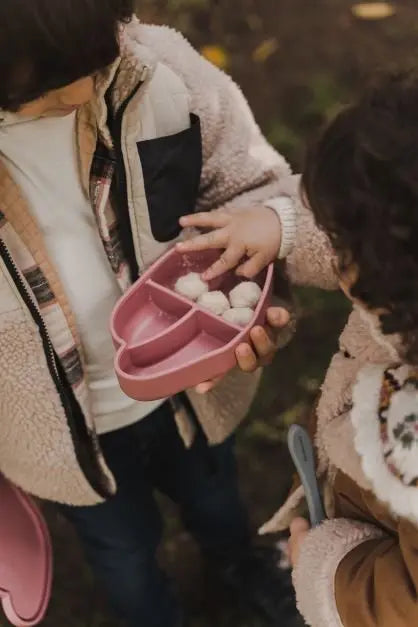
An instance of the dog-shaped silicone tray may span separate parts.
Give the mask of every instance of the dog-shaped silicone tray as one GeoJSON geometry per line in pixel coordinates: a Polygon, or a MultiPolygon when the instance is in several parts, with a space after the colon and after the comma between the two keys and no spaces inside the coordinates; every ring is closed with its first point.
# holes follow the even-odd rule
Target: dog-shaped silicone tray
{"type": "MultiPolygon", "coordinates": [[[[168,397],[205,381],[223,375],[236,365],[235,350],[240,343],[247,341],[252,327],[265,322],[267,308],[270,301],[273,279],[273,265],[269,266],[255,280],[262,289],[262,295],[250,323],[244,328],[230,324],[221,318],[202,309],[196,304],[178,295],[173,289],[178,278],[190,272],[202,273],[219,257],[220,251],[207,251],[182,255],[173,248],[159,260],[132,286],[117,304],[111,320],[111,332],[116,349],[115,368],[122,390],[130,397],[140,401],[154,400],[168,397]]],[[[241,281],[232,271],[210,283],[210,290],[221,290],[227,295],[231,289],[241,281]]]]}
{"type": "Polygon", "coordinates": [[[50,597],[52,574],[52,554],[48,530],[40,512],[30,498],[10,483],[0,473],[0,600],[5,613],[11,624],[20,627],[27,627],[40,624],[45,615],[50,597]]]}

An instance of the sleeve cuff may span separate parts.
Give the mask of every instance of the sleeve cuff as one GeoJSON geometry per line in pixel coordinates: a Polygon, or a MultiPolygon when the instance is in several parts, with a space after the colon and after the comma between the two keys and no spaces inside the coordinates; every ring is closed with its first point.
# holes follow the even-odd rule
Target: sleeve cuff
{"type": "Polygon", "coordinates": [[[335,591],[335,579],[339,564],[351,551],[364,542],[379,538],[384,534],[374,526],[346,519],[333,519],[325,522],[310,532],[302,545],[301,551],[297,565],[293,572],[293,580],[296,592],[298,608],[308,625],[312,627],[343,627],[336,604],[335,591]]]}
{"type": "Polygon", "coordinates": [[[279,252],[278,259],[284,259],[289,255],[295,243],[296,235],[296,211],[294,201],[289,196],[282,196],[268,200],[264,204],[276,213],[281,223],[281,228],[282,232],[281,239],[281,246],[279,252]]]}

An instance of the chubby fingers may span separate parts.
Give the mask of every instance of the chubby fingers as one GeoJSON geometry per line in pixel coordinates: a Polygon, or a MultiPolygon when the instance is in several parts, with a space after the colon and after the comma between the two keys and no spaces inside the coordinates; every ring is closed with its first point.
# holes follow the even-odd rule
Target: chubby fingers
{"type": "Polygon", "coordinates": [[[307,520],[301,517],[296,517],[292,522],[290,526],[290,531],[291,535],[297,537],[302,533],[309,531],[310,528],[308,523],[307,520]]]}
{"type": "Polygon", "coordinates": [[[287,310],[282,307],[270,307],[267,311],[267,321],[270,326],[275,329],[280,329],[286,326],[289,322],[290,318],[290,314],[287,310]]]}
{"type": "Polygon", "coordinates": [[[268,263],[263,253],[255,253],[246,261],[238,267],[236,273],[238,275],[248,279],[250,279],[254,277],[260,273],[268,263]]]}
{"type": "Polygon", "coordinates": [[[249,373],[255,372],[259,368],[259,364],[257,356],[254,349],[251,345],[247,343],[243,343],[238,346],[236,350],[236,356],[239,368],[244,372],[249,373]]]}
{"type": "Polygon", "coordinates": [[[290,534],[288,549],[289,547],[289,559],[293,567],[295,567],[298,561],[300,552],[301,545],[308,533],[310,528],[308,523],[305,519],[301,518],[297,518],[292,521],[290,528],[290,534]]]}
{"type": "Polygon", "coordinates": [[[229,232],[225,229],[216,229],[208,233],[195,236],[190,239],[183,242],[179,242],[176,246],[178,251],[183,253],[208,250],[209,249],[227,248],[229,241],[229,232]]]}
{"type": "Polygon", "coordinates": [[[202,228],[219,229],[225,227],[230,221],[231,217],[226,213],[222,211],[212,211],[210,212],[203,212],[187,215],[180,218],[180,225],[184,228],[191,228],[189,227],[202,228]]]}
{"type": "Polygon", "coordinates": [[[202,278],[207,281],[213,280],[214,279],[228,271],[234,269],[239,263],[245,254],[245,250],[242,246],[230,243],[217,261],[202,274],[202,278]]]}
{"type": "Polygon", "coordinates": [[[267,329],[260,326],[256,326],[251,330],[250,335],[252,343],[253,344],[258,361],[258,366],[264,366],[268,365],[272,362],[276,352],[276,347],[274,341],[270,336],[267,329]]]}

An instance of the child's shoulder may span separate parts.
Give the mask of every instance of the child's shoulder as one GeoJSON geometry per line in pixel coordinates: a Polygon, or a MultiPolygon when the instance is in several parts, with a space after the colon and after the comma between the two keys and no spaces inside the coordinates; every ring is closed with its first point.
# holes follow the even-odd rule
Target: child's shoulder
{"type": "Polygon", "coordinates": [[[169,26],[161,25],[143,24],[136,18],[125,27],[123,34],[124,43],[131,51],[137,46],[137,55],[140,60],[144,52],[153,56],[154,60],[165,64],[181,75],[186,80],[199,81],[203,80],[202,73],[204,71],[204,80],[226,81],[227,75],[218,68],[208,62],[190,43],[182,34],[169,26]]]}
{"type": "Polygon", "coordinates": [[[363,470],[379,500],[386,502],[396,516],[406,518],[418,525],[418,368],[403,364],[395,366],[368,365],[360,371],[353,393],[353,405],[351,417],[355,433],[355,447],[361,458],[363,470]]]}
{"type": "Polygon", "coordinates": [[[138,42],[151,47],[167,49],[173,46],[189,47],[192,48],[191,44],[187,40],[180,32],[169,26],[165,25],[146,24],[135,18],[125,27],[125,32],[128,37],[138,42]]]}

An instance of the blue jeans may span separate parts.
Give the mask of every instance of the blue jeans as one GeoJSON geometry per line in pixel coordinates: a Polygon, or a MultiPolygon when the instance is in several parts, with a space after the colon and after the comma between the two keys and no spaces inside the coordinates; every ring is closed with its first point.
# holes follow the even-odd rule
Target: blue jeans
{"type": "Polygon", "coordinates": [[[185,527],[195,538],[204,552],[214,558],[228,558],[250,543],[247,516],[239,496],[232,439],[217,447],[210,448],[200,428],[191,450],[187,450],[178,434],[171,407],[168,402],[145,419],[132,426],[101,436],[101,443],[106,460],[116,479],[118,486],[118,493],[105,503],[91,507],[62,507],[63,514],[74,526],[82,542],[88,560],[97,578],[107,591],[107,595],[117,614],[133,627],[173,627],[181,624],[180,611],[170,589],[169,582],[157,564],[156,553],[162,534],[162,521],[154,496],[154,489],[161,491],[178,504],[185,527]]]}

